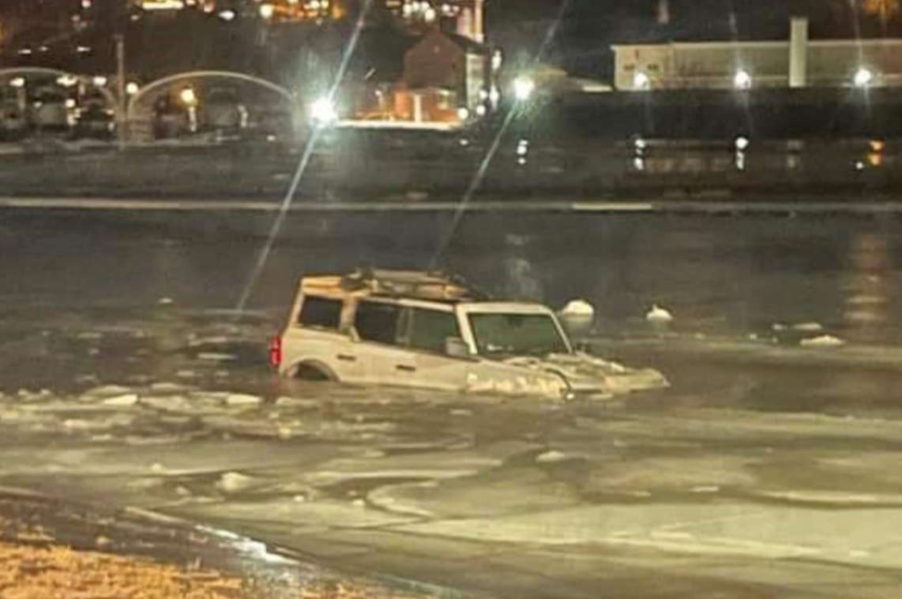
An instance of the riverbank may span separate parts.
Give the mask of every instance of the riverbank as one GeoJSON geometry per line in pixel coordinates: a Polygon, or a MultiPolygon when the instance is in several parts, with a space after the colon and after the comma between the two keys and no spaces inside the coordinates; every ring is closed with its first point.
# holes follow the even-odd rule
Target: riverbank
{"type": "Polygon", "coordinates": [[[728,144],[646,142],[640,153],[629,142],[576,142],[566,144],[503,138],[493,153],[493,140],[470,138],[448,133],[411,137],[375,136],[354,132],[323,139],[306,161],[304,146],[275,143],[183,144],[154,144],[118,149],[102,145],[42,145],[23,152],[6,154],[0,166],[0,181],[6,197],[184,199],[278,202],[283,199],[301,163],[304,167],[295,196],[298,202],[321,205],[377,201],[395,196],[412,205],[459,201],[465,194],[478,203],[488,196],[499,201],[561,202],[562,198],[590,201],[654,201],[663,203],[727,201],[741,203],[825,203],[895,202],[902,198],[902,174],[894,167],[900,160],[893,148],[874,153],[865,141],[808,144],[800,147],[784,142],[760,142],[739,153],[728,144]]]}

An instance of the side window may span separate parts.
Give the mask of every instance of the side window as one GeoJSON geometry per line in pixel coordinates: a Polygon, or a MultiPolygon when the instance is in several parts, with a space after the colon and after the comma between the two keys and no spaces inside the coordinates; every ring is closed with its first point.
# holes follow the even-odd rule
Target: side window
{"type": "Polygon", "coordinates": [[[343,303],[341,300],[330,299],[312,296],[305,296],[302,306],[298,321],[303,326],[323,329],[336,330],[339,328],[343,303]]]}
{"type": "Polygon", "coordinates": [[[355,328],[361,340],[393,345],[397,343],[397,336],[398,326],[401,310],[399,306],[374,302],[363,301],[357,306],[355,321],[355,328]]]}
{"type": "Polygon", "coordinates": [[[412,309],[408,343],[412,348],[440,353],[445,353],[446,339],[450,337],[461,337],[455,313],[421,309],[412,309]]]}

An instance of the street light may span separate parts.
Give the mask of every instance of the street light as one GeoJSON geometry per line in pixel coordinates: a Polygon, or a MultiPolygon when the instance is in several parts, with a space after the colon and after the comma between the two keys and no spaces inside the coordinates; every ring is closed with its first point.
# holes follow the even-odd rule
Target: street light
{"type": "Polygon", "coordinates": [[[526,101],[535,93],[536,86],[535,82],[530,76],[523,75],[516,78],[513,83],[513,87],[515,98],[519,101],[526,101]]]}
{"type": "Polygon", "coordinates": [[[260,15],[263,19],[269,20],[273,17],[275,12],[275,8],[273,4],[265,3],[267,4],[261,4],[259,9],[260,15]]]}
{"type": "Polygon", "coordinates": [[[58,84],[64,87],[71,87],[75,86],[78,82],[78,78],[72,75],[63,75],[56,79],[58,84]]]}
{"type": "Polygon", "coordinates": [[[193,88],[189,87],[182,89],[179,95],[180,100],[188,107],[193,107],[197,105],[198,101],[197,95],[193,88]]]}
{"type": "Polygon", "coordinates": [[[23,88],[25,85],[25,79],[22,77],[16,77],[9,81],[9,86],[16,88],[23,88]]]}
{"type": "Polygon", "coordinates": [[[316,124],[322,126],[330,125],[338,120],[338,114],[334,104],[329,98],[324,97],[316,100],[311,104],[309,112],[311,120],[316,124]]]}
{"type": "Polygon", "coordinates": [[[92,81],[94,85],[98,87],[102,87],[106,85],[108,81],[106,77],[104,76],[95,76],[92,81]]]}
{"type": "Polygon", "coordinates": [[[868,86],[872,81],[874,77],[873,72],[869,69],[865,67],[860,67],[855,73],[853,81],[855,86],[860,88],[864,88],[868,86]]]}
{"type": "Polygon", "coordinates": [[[139,85],[134,82],[128,82],[125,89],[127,95],[134,95],[138,93],[139,89],[139,85]]]}
{"type": "Polygon", "coordinates": [[[741,69],[736,72],[733,82],[735,88],[739,90],[746,90],[751,88],[752,84],[752,78],[750,74],[745,70],[741,69]]]}

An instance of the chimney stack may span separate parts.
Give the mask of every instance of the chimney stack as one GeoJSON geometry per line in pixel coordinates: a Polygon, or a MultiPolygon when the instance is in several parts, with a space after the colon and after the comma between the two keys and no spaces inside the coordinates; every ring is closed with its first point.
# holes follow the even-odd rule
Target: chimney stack
{"type": "Polygon", "coordinates": [[[789,65],[789,84],[790,88],[801,88],[807,86],[807,62],[809,30],[809,26],[807,17],[793,17],[791,20],[791,27],[789,65]]]}

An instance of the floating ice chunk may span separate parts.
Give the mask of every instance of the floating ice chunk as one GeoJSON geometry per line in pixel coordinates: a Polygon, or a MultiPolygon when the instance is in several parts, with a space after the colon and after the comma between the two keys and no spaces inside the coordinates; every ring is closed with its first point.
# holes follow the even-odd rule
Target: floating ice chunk
{"type": "Polygon", "coordinates": [[[787,325],[780,323],[776,323],[772,325],[772,330],[779,332],[784,331],[787,329],[787,325]]]}
{"type": "Polygon", "coordinates": [[[78,339],[87,340],[99,340],[104,336],[98,332],[89,331],[78,333],[77,337],[78,339]]]}
{"type": "Polygon", "coordinates": [[[171,298],[167,297],[164,297],[160,299],[158,303],[162,305],[168,305],[173,303],[175,301],[171,298]]]}
{"type": "Polygon", "coordinates": [[[112,544],[114,542],[107,537],[103,535],[98,535],[95,540],[95,545],[100,548],[106,547],[112,544]]]}
{"type": "Polygon", "coordinates": [[[225,361],[232,361],[237,359],[236,355],[222,353],[210,352],[202,352],[197,354],[197,358],[201,360],[210,361],[216,361],[220,362],[225,361]]]}
{"type": "Polygon", "coordinates": [[[230,406],[237,406],[256,405],[261,404],[262,398],[256,396],[243,394],[233,394],[228,395],[225,399],[225,403],[230,406]]]}
{"type": "Polygon", "coordinates": [[[538,463],[555,463],[564,461],[570,458],[567,455],[559,451],[554,450],[550,450],[541,454],[537,456],[535,461],[538,463]]]}
{"type": "Polygon", "coordinates": [[[17,396],[20,400],[27,401],[32,401],[49,399],[53,395],[48,389],[42,389],[36,392],[32,392],[26,389],[20,389],[17,394],[17,396]]]}
{"type": "Polygon", "coordinates": [[[646,315],[646,321],[653,323],[668,323],[673,322],[674,318],[671,312],[655,304],[652,308],[646,315]]]}
{"type": "Polygon", "coordinates": [[[150,470],[155,473],[162,473],[166,472],[166,467],[159,463],[154,463],[150,466],[150,470]]]}
{"type": "Polygon", "coordinates": [[[847,303],[853,305],[871,305],[887,303],[887,298],[885,297],[873,295],[856,295],[851,297],[847,301],[847,303]]]}
{"type": "Polygon", "coordinates": [[[364,499],[356,499],[351,502],[353,506],[360,508],[362,508],[366,507],[366,503],[364,499]]]}
{"type": "Polygon", "coordinates": [[[139,401],[138,395],[133,393],[125,394],[108,398],[103,401],[103,404],[111,406],[124,407],[134,406],[139,401]]]}
{"type": "Polygon", "coordinates": [[[571,316],[582,317],[592,317],[595,313],[595,308],[589,303],[581,299],[571,301],[565,306],[561,312],[562,315],[567,317],[571,316]]]}
{"type": "Polygon", "coordinates": [[[220,479],[216,484],[216,487],[227,493],[236,493],[246,489],[253,485],[254,479],[248,476],[235,472],[227,472],[222,475],[220,479]]]}
{"type": "Polygon", "coordinates": [[[125,393],[125,394],[112,397],[103,400],[104,405],[124,407],[132,406],[138,403],[138,393],[125,393]]]}
{"type": "Polygon", "coordinates": [[[189,346],[194,347],[205,345],[221,345],[229,343],[229,338],[224,336],[199,337],[192,335],[189,339],[189,346]]]}
{"type": "Polygon", "coordinates": [[[815,322],[806,322],[793,325],[793,330],[803,332],[818,332],[823,330],[823,326],[819,323],[815,322]]]}
{"type": "Polygon", "coordinates": [[[167,382],[158,382],[150,385],[151,392],[162,394],[169,394],[180,393],[189,390],[190,388],[179,384],[167,382]]]}
{"type": "Polygon", "coordinates": [[[282,396],[278,398],[275,403],[276,406],[281,407],[306,408],[310,409],[320,407],[320,402],[310,399],[302,399],[282,396]]]}
{"type": "Polygon", "coordinates": [[[811,347],[815,348],[819,347],[824,348],[845,346],[845,341],[834,336],[828,335],[823,335],[818,337],[802,340],[799,344],[803,347],[811,347]]]}

